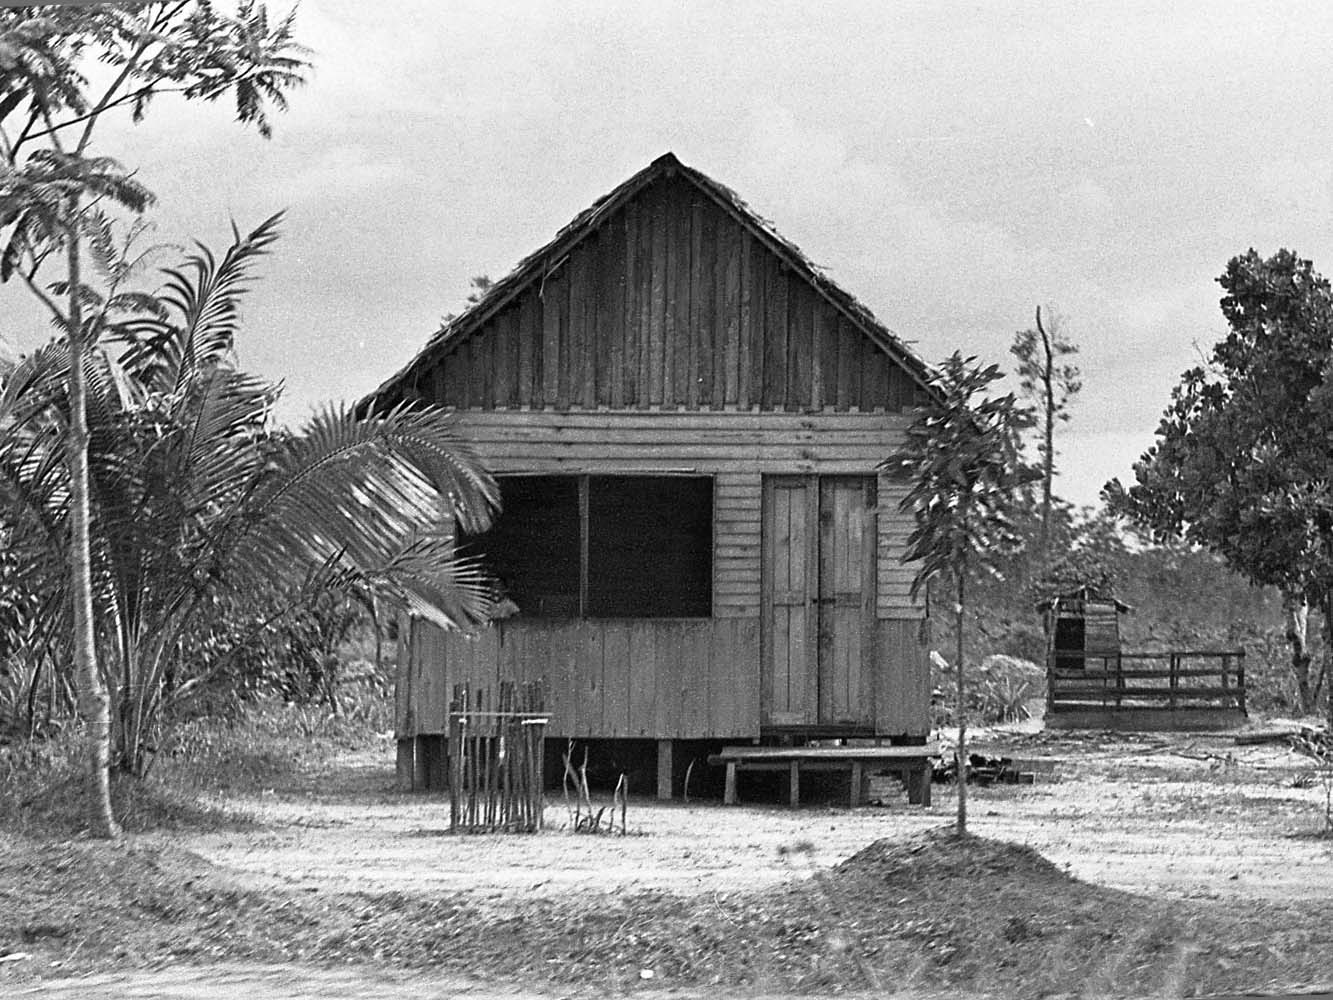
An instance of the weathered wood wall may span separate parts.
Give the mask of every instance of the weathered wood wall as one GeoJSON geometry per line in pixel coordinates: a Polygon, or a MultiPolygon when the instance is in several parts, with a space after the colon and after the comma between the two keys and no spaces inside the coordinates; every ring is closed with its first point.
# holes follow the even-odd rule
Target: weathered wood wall
{"type": "Polygon", "coordinates": [[[676,175],[647,186],[481,325],[446,348],[413,376],[418,394],[461,409],[649,409],[884,410],[911,408],[917,390],[911,377],[801,275],[795,272],[725,209],[685,179],[676,175]]]}
{"type": "MultiPolygon", "coordinates": [[[[902,445],[921,383],[898,362],[891,336],[811,277],[744,210],[669,169],[608,207],[576,240],[560,239],[520,268],[522,280],[480,306],[473,319],[427,351],[376,402],[382,406],[415,396],[458,409],[460,430],[497,474],[696,474],[714,478],[712,618],[692,620],[514,620],[474,641],[414,626],[400,682],[399,734],[442,732],[448,686],[460,680],[548,678],[557,716],[551,735],[657,737],[758,736],[763,596],[763,489],[766,475],[876,475],[877,464],[902,445]]],[[[874,677],[845,687],[842,701],[869,700],[863,714],[884,734],[924,736],[929,716],[929,674],[919,638],[923,608],[908,595],[913,572],[900,561],[912,521],[897,511],[903,485],[880,473],[873,528],[874,566],[867,569],[866,643],[873,646],[874,677]]]]}
{"type": "MultiPolygon", "coordinates": [[[[757,619],[631,621],[513,621],[470,637],[417,620],[401,629],[396,729],[399,737],[446,733],[449,695],[455,682],[494,686],[498,679],[546,680],[553,721],[547,731],[551,737],[700,738],[752,738],[760,735],[760,637],[757,619]]],[[[929,729],[929,674],[919,620],[878,621],[875,638],[878,668],[871,697],[876,731],[885,735],[925,737],[929,729]]]]}
{"type": "MultiPolygon", "coordinates": [[[[600,412],[468,411],[459,413],[459,427],[496,474],[612,474],[686,472],[714,476],[714,547],[713,612],[715,617],[758,617],[760,596],[762,476],[778,474],[873,474],[878,463],[903,444],[909,417],[895,413],[844,413],[800,414],[737,412],[600,412]]],[[[905,486],[888,475],[880,475],[877,524],[876,615],[883,619],[921,616],[922,604],[910,600],[909,590],[914,570],[901,561],[913,520],[897,510],[905,486]]]]}
{"type": "Polygon", "coordinates": [[[400,667],[399,687],[410,692],[398,705],[397,729],[400,736],[446,732],[448,696],[454,684],[465,682],[494,687],[498,679],[545,680],[552,720],[546,734],[553,737],[698,738],[741,738],[758,735],[758,621],[733,619],[587,620],[515,620],[483,630],[474,636],[446,632],[421,620],[411,623],[410,655],[400,667]]]}

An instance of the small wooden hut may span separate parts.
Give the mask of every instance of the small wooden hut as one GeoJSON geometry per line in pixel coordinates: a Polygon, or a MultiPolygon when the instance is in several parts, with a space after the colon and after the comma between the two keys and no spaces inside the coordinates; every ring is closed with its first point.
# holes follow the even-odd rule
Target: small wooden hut
{"type": "Polygon", "coordinates": [[[447,633],[418,620],[402,631],[396,726],[402,782],[435,784],[452,685],[543,679],[548,690],[549,738],[657,740],[658,794],[670,794],[673,744],[680,740],[800,741],[833,737],[868,737],[910,743],[925,741],[930,723],[922,606],[908,597],[913,570],[901,562],[912,519],[897,510],[906,487],[876,466],[903,444],[914,406],[927,390],[927,370],[910,349],[723,186],[666,154],[602,198],[499,282],[471,310],[449,322],[366,402],[378,408],[420,398],[450,407],[501,485],[503,511],[491,532],[468,543],[484,555],[518,609],[514,616],[476,634],[447,633]]]}
{"type": "Polygon", "coordinates": [[[1243,649],[1218,651],[1163,649],[1130,652],[1121,649],[1120,616],[1133,609],[1109,594],[1087,585],[1038,604],[1044,615],[1048,643],[1046,727],[1053,728],[1158,729],[1210,729],[1237,726],[1246,721],[1246,699],[1243,649]]]}
{"type": "Polygon", "coordinates": [[[1044,615],[1050,660],[1058,670],[1077,670],[1092,666],[1105,666],[1121,653],[1119,618],[1132,608],[1110,595],[1086,585],[1075,590],[1052,597],[1038,605],[1044,615]]]}

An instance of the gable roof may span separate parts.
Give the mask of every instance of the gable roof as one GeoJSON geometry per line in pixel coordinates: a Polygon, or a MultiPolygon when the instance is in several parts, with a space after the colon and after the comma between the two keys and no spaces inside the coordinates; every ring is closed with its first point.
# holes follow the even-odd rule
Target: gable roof
{"type": "Polygon", "coordinates": [[[681,162],[669,151],[585,209],[555,235],[551,241],[521,261],[507,276],[495,282],[481,299],[464,312],[444,323],[410,362],[387,379],[363,401],[362,406],[399,390],[417,371],[430,365],[456,341],[464,339],[516,298],[523,291],[560,265],[569,252],[638,193],[662,178],[677,176],[689,181],[800,276],[904,370],[918,387],[929,393],[932,370],[893,332],[877,320],[868,308],[826,276],[823,271],[746,204],[734,191],[681,162]]]}

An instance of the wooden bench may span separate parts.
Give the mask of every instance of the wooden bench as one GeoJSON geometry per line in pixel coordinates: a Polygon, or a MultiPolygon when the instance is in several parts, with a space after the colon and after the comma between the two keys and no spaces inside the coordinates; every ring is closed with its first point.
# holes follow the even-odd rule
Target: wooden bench
{"type": "Polygon", "coordinates": [[[726,766],[724,805],[738,804],[737,775],[738,771],[786,771],[789,776],[790,805],[795,808],[799,803],[801,771],[850,771],[850,806],[862,805],[863,778],[867,770],[895,772],[906,786],[910,803],[929,806],[931,802],[932,757],[940,753],[936,744],[912,746],[769,747],[751,746],[731,746],[708,758],[710,764],[726,766]]]}

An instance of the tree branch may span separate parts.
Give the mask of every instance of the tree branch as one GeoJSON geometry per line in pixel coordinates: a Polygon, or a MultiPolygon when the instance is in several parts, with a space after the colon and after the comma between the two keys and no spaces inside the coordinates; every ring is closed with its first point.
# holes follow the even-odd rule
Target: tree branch
{"type": "Polygon", "coordinates": [[[68,318],[59,308],[54,301],[34,280],[34,276],[20,270],[22,276],[25,283],[36,298],[50,310],[54,318],[68,329],[68,318]]]}

